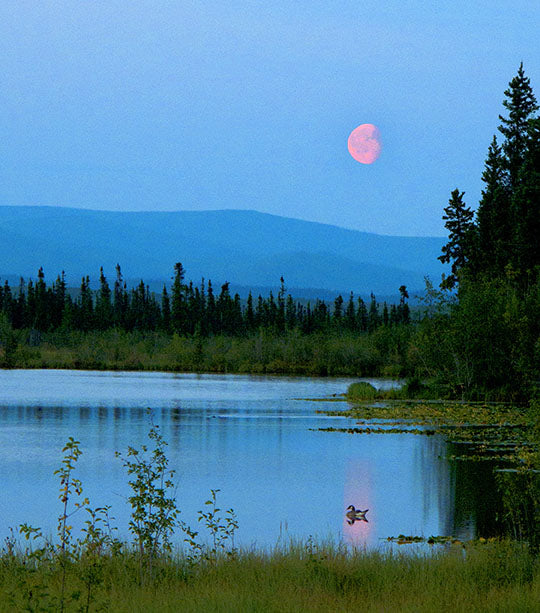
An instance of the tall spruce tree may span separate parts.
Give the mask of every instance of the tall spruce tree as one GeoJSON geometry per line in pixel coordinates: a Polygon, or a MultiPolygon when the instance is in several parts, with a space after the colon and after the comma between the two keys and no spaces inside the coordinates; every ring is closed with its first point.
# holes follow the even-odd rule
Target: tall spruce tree
{"type": "Polygon", "coordinates": [[[451,289],[457,284],[459,271],[463,269],[469,261],[473,252],[475,228],[473,221],[473,211],[464,204],[463,199],[464,192],[460,192],[456,188],[451,194],[448,205],[444,210],[443,220],[446,220],[445,226],[449,232],[448,242],[442,249],[442,254],[438,259],[443,263],[451,263],[451,274],[446,277],[441,284],[441,287],[451,289]]]}
{"type": "Polygon", "coordinates": [[[349,330],[353,331],[357,328],[356,321],[356,317],[354,301],[354,295],[351,290],[350,294],[345,313],[346,326],[349,330]]]}
{"type": "Polygon", "coordinates": [[[216,330],[216,323],[215,319],[216,315],[216,307],[215,298],[211,281],[209,279],[207,287],[206,314],[206,330],[209,335],[213,334],[216,330]]]}
{"type": "Polygon", "coordinates": [[[492,275],[501,276],[510,259],[512,240],[512,214],[510,193],[506,179],[507,174],[501,148],[497,144],[495,135],[489,148],[482,179],[485,185],[476,215],[477,237],[474,272],[486,272],[492,275]]]}
{"type": "Polygon", "coordinates": [[[357,326],[360,331],[365,332],[368,330],[368,311],[365,302],[360,296],[358,299],[357,318],[357,326]]]}
{"type": "Polygon", "coordinates": [[[171,323],[174,331],[181,335],[185,333],[187,321],[186,320],[187,309],[186,296],[186,287],[184,283],[185,272],[183,266],[180,262],[177,262],[174,267],[175,274],[172,287],[171,323]]]}
{"type": "Polygon", "coordinates": [[[505,138],[502,147],[505,156],[504,161],[508,174],[509,187],[513,191],[516,187],[521,166],[524,160],[528,138],[528,124],[533,115],[539,108],[530,83],[530,79],[524,75],[523,63],[521,63],[516,76],[510,81],[509,86],[504,93],[506,97],[502,104],[508,111],[508,118],[498,115],[502,123],[498,128],[505,138]]]}
{"type": "Polygon", "coordinates": [[[104,330],[113,325],[113,318],[112,293],[109,286],[102,267],[100,267],[100,279],[99,277],[100,287],[96,298],[95,313],[96,327],[99,329],[104,330]]]}
{"type": "Polygon", "coordinates": [[[292,330],[296,326],[297,320],[297,314],[298,310],[291,295],[289,294],[286,301],[286,326],[288,330],[292,330]]]}
{"type": "Polygon", "coordinates": [[[245,326],[248,332],[249,333],[253,331],[255,327],[255,314],[253,306],[253,298],[251,290],[248,295],[246,306],[245,317],[245,326]]]}
{"type": "Polygon", "coordinates": [[[334,299],[333,319],[336,325],[340,327],[343,314],[343,307],[344,301],[343,296],[339,295],[334,299]]]}
{"type": "Polygon", "coordinates": [[[83,276],[81,280],[80,292],[77,303],[77,316],[78,326],[80,330],[88,331],[92,329],[94,324],[93,317],[93,304],[92,291],[90,288],[90,281],[89,276],[83,276]]]}
{"type": "Polygon", "coordinates": [[[164,283],[162,294],[161,303],[161,323],[162,327],[165,332],[170,332],[171,324],[171,318],[170,301],[166,286],[164,283]]]}
{"type": "Polygon", "coordinates": [[[44,279],[45,277],[44,272],[41,266],[38,272],[38,279],[35,288],[35,326],[38,330],[43,331],[47,330],[50,324],[51,308],[49,297],[51,293],[47,291],[47,287],[44,279]]]}
{"type": "Polygon", "coordinates": [[[282,275],[280,278],[280,287],[277,298],[277,304],[276,321],[275,323],[277,331],[280,333],[284,332],[285,328],[286,321],[285,312],[285,303],[286,289],[284,279],[282,275]]]}
{"type": "Polygon", "coordinates": [[[61,326],[63,321],[64,313],[66,302],[66,288],[65,273],[63,270],[56,280],[57,281],[53,284],[52,317],[53,328],[57,328],[61,326]]]}
{"type": "Polygon", "coordinates": [[[370,293],[370,302],[368,324],[368,330],[371,332],[375,330],[380,324],[379,306],[373,293],[370,293]]]}
{"type": "Polygon", "coordinates": [[[399,304],[397,308],[397,314],[398,322],[404,324],[410,324],[410,309],[406,301],[410,298],[406,287],[407,286],[403,285],[399,287],[400,296],[400,300],[399,304]]]}
{"type": "Polygon", "coordinates": [[[128,304],[128,297],[125,284],[121,270],[120,264],[117,264],[115,268],[116,272],[116,278],[114,286],[114,304],[113,308],[115,325],[121,328],[125,327],[125,321],[128,304]]]}

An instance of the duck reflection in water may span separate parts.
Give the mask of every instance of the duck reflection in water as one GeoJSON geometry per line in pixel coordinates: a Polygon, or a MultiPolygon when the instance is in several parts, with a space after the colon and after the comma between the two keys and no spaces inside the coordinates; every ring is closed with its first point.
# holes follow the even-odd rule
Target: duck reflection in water
{"type": "Polygon", "coordinates": [[[368,520],[365,516],[369,509],[364,510],[356,509],[354,505],[349,505],[346,510],[347,524],[352,525],[357,521],[362,521],[369,524],[368,520]]]}

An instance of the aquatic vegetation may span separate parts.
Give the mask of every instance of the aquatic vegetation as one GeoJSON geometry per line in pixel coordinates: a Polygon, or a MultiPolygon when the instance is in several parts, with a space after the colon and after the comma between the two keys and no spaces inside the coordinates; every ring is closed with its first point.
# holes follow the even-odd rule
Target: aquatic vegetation
{"type": "Polygon", "coordinates": [[[343,416],[355,421],[355,427],[333,428],[324,428],[323,431],[347,432],[353,434],[398,434],[443,435],[452,443],[460,447],[461,452],[452,454],[453,459],[482,460],[502,460],[524,465],[526,454],[537,454],[540,448],[536,430],[538,416],[534,405],[526,406],[500,403],[410,400],[406,401],[394,401],[387,398],[384,402],[370,401],[356,402],[345,411],[322,411],[322,413],[333,416],[343,416]]]}
{"type": "MultiPolygon", "coordinates": [[[[462,541],[452,536],[429,536],[429,537],[406,535],[401,534],[396,537],[392,536],[386,538],[388,542],[396,542],[398,545],[420,543],[426,543],[430,545],[441,544],[465,545],[462,541]]],[[[487,539],[481,539],[477,542],[487,542],[487,539]]],[[[497,539],[490,539],[491,543],[497,539]]]]}
{"type": "MultiPolygon", "coordinates": [[[[383,402],[373,401],[356,402],[345,411],[320,411],[326,415],[341,416],[354,420],[355,426],[319,428],[325,432],[338,432],[356,435],[387,434],[412,434],[428,436],[439,435],[445,437],[449,444],[448,459],[461,462],[485,462],[495,470],[495,482],[504,507],[504,514],[496,519],[506,527],[506,532],[519,540],[526,540],[535,552],[540,546],[540,419],[539,402],[533,399],[528,406],[497,403],[480,403],[440,401],[394,401],[387,399],[383,402]]],[[[424,542],[424,537],[408,537],[402,535],[388,539],[399,544],[414,542],[424,542]]],[[[432,543],[442,542],[433,537],[432,543]]]]}
{"type": "Polygon", "coordinates": [[[329,432],[341,432],[355,434],[409,434],[432,435],[436,434],[437,431],[432,429],[406,428],[395,428],[391,427],[383,428],[375,428],[371,427],[359,428],[343,428],[329,427],[327,428],[319,428],[318,431],[329,432]]]}

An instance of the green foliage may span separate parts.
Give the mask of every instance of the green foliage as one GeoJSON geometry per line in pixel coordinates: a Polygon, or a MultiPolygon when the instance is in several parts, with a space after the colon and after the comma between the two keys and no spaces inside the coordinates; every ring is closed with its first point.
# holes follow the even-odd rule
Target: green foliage
{"type": "Polygon", "coordinates": [[[357,382],[349,385],[347,392],[347,399],[352,401],[359,400],[374,400],[377,396],[377,389],[372,385],[366,382],[357,382]]]}
{"type": "Polygon", "coordinates": [[[170,538],[177,524],[178,508],[176,504],[174,478],[175,471],[168,468],[168,459],[165,454],[166,443],[159,431],[159,426],[152,424],[148,436],[153,444],[153,449],[149,452],[148,447],[143,445],[140,451],[129,446],[125,457],[118,451],[116,455],[120,458],[127,473],[131,478],[129,484],[133,493],[128,498],[132,511],[129,528],[135,539],[136,546],[140,556],[141,580],[143,580],[145,569],[151,577],[154,559],[161,553],[171,551],[170,538]]]}
{"type": "Polygon", "coordinates": [[[103,595],[111,581],[111,567],[117,572],[121,568],[122,581],[134,575],[138,577],[138,584],[155,584],[168,567],[177,576],[176,563],[172,554],[171,537],[175,528],[180,527],[186,532],[190,546],[185,562],[188,566],[205,561],[216,565],[223,557],[234,558],[239,554],[233,541],[239,523],[232,508],[223,513],[217,505],[217,490],[213,490],[204,510],[199,511],[199,520],[207,529],[210,542],[199,543],[196,538],[199,534],[177,520],[178,510],[174,496],[173,471],[169,470],[164,441],[156,425],[152,424],[148,435],[153,444],[152,451],[145,446],[139,451],[130,446],[125,457],[118,453],[128,474],[132,478],[129,482],[133,495],[128,498],[132,511],[129,528],[135,539],[135,549],[115,537],[116,528],[111,527],[110,506],[91,508],[87,498],[82,498],[83,488],[81,481],[73,475],[81,453],[80,442],[70,437],[63,449],[61,465],[54,473],[59,479],[62,511],[58,518],[56,540],[45,537],[41,529],[24,523],[19,526],[19,532],[30,545],[19,551],[17,539],[12,533],[5,541],[5,545],[0,554],[0,609],[3,603],[2,596],[6,568],[11,569],[15,575],[9,598],[13,610],[48,611],[75,610],[89,612],[95,605],[95,610],[109,610],[108,601],[103,595]],[[80,510],[86,511],[88,515],[79,536],[75,537],[69,519],[80,510]]]}
{"type": "MultiPolygon", "coordinates": [[[[62,505],[62,511],[57,520],[57,541],[44,537],[41,529],[24,523],[19,526],[19,533],[28,541],[32,541],[33,545],[24,551],[24,558],[33,563],[30,578],[22,583],[27,610],[56,610],[63,611],[70,605],[75,605],[83,596],[83,603],[79,610],[88,612],[93,599],[93,590],[103,582],[104,556],[117,554],[121,548],[121,544],[113,535],[113,529],[110,524],[109,507],[90,508],[88,498],[82,498],[83,489],[81,481],[73,475],[81,453],[80,442],[70,436],[62,451],[64,455],[60,466],[54,473],[59,479],[59,499],[62,505]],[[33,575],[37,575],[39,570],[57,574],[60,586],[57,594],[51,595],[48,583],[37,582],[33,575]],[[73,527],[68,521],[73,515],[83,509],[91,516],[84,524],[81,537],[73,538],[73,527]],[[68,591],[68,576],[74,570],[84,586],[84,595],[82,590],[68,591]]],[[[14,557],[15,541],[11,540],[9,549],[14,557]]]]}
{"type": "Polygon", "coordinates": [[[198,514],[198,522],[205,525],[211,543],[198,541],[199,533],[183,523],[182,528],[186,534],[185,542],[190,546],[188,557],[191,563],[198,563],[205,561],[214,564],[224,556],[234,558],[239,554],[235,546],[234,537],[238,527],[237,516],[232,508],[227,510],[223,516],[222,509],[217,506],[217,494],[220,489],[211,489],[210,499],[204,502],[208,510],[200,510],[198,514]]]}

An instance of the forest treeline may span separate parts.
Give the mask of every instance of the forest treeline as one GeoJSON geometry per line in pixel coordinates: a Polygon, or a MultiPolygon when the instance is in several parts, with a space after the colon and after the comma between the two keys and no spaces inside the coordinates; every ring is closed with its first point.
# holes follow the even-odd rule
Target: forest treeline
{"type": "Polygon", "coordinates": [[[63,273],[49,286],[41,268],[36,279],[12,289],[7,282],[0,289],[0,359],[4,366],[165,370],[410,377],[415,381],[410,390],[428,384],[434,395],[445,397],[508,399],[526,399],[538,394],[540,377],[540,121],[536,99],[522,65],[504,93],[504,115],[499,116],[500,143],[495,136],[489,147],[482,177],[484,188],[476,212],[465,204],[463,192],[455,188],[443,213],[448,239],[440,258],[451,270],[438,287],[427,279],[425,295],[411,318],[406,287],[401,286],[399,304],[379,304],[373,294],[367,303],[353,296],[339,296],[330,304],[320,300],[305,305],[287,294],[283,279],[277,294],[243,300],[237,295],[231,296],[227,282],[215,294],[211,282],[186,283],[183,265],[176,263],[172,284],[156,296],[143,282],[128,290],[118,265],[112,286],[101,270],[98,290],[91,290],[89,277],[84,277],[76,296],[67,289],[63,273]]]}
{"type": "Polygon", "coordinates": [[[193,282],[185,283],[185,271],[182,263],[175,263],[173,284],[168,290],[165,285],[160,297],[156,296],[142,280],[139,285],[129,290],[123,279],[120,266],[116,266],[116,277],[112,289],[101,268],[98,291],[90,290],[90,276],[83,277],[80,288],[74,298],[68,290],[63,272],[50,286],[46,283],[43,268],[39,269],[36,282],[22,280],[14,291],[6,280],[0,288],[0,311],[13,328],[47,332],[59,330],[101,331],[113,328],[126,331],[160,331],[182,335],[200,335],[204,337],[221,334],[232,336],[243,336],[262,329],[280,334],[295,329],[305,334],[331,330],[365,332],[372,331],[382,325],[396,325],[410,322],[407,290],[405,286],[400,287],[400,304],[380,305],[373,294],[367,305],[361,297],[355,299],[352,291],[346,302],[340,294],[330,306],[323,299],[305,303],[295,300],[286,291],[283,278],[276,297],[271,291],[267,297],[259,295],[255,301],[251,292],[243,303],[238,293],[231,297],[228,281],[222,285],[219,294],[215,295],[211,281],[202,280],[200,286],[194,286],[193,282]]]}

